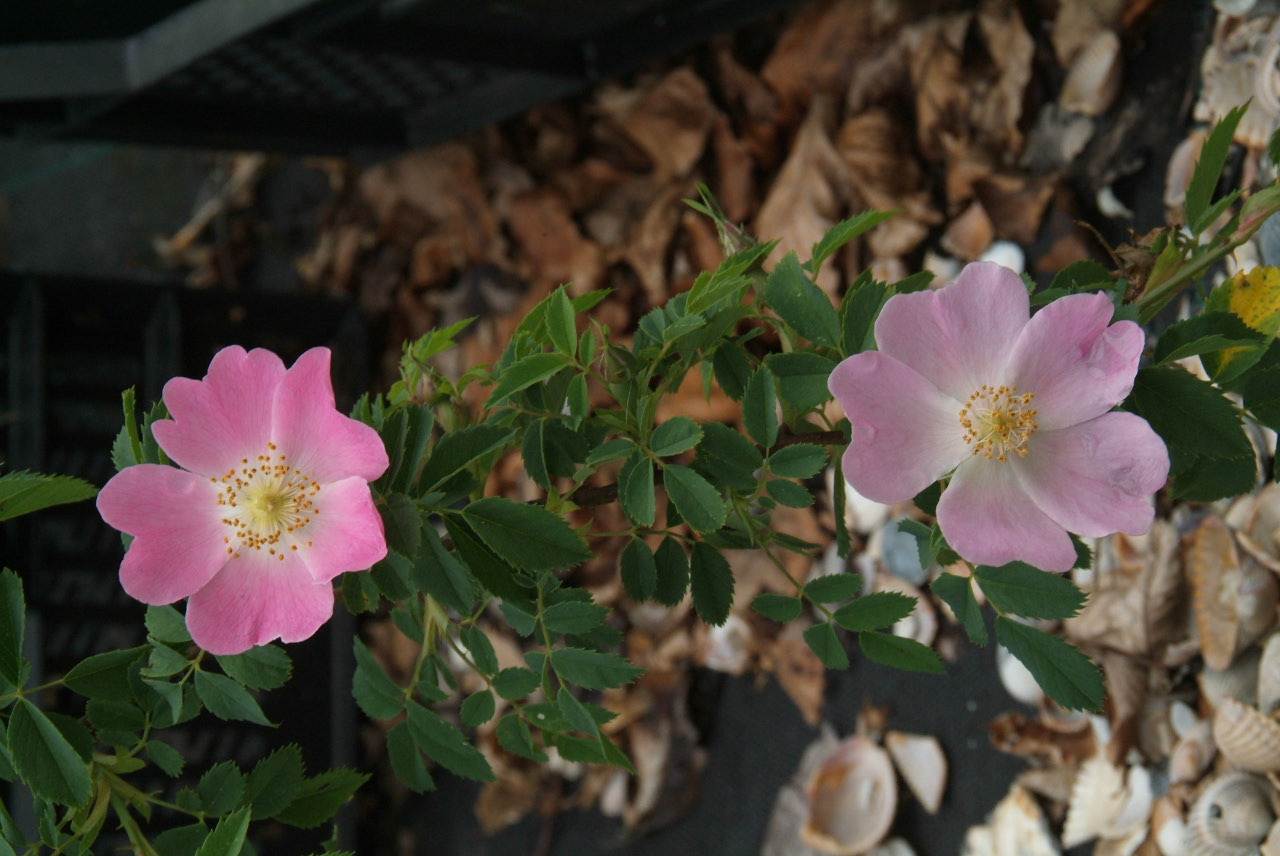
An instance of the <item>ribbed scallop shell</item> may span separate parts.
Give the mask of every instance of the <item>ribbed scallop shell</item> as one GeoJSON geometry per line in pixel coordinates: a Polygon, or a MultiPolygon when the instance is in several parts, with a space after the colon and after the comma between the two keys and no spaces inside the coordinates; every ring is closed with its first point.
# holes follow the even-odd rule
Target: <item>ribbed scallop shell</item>
{"type": "Polygon", "coordinates": [[[1264,773],[1280,770],[1280,724],[1256,709],[1233,699],[1224,699],[1215,713],[1213,724],[1213,735],[1220,751],[1235,766],[1248,771],[1264,773]]]}
{"type": "Polygon", "coordinates": [[[1250,856],[1267,835],[1275,819],[1272,803],[1272,790],[1269,783],[1255,775],[1238,771],[1230,771],[1214,779],[1205,789],[1190,809],[1187,820],[1188,836],[1187,856],[1250,856]]]}
{"type": "Polygon", "coordinates": [[[809,815],[800,833],[807,844],[821,852],[845,856],[867,853],[887,835],[896,809],[897,782],[888,753],[866,738],[854,736],[840,743],[815,772],[808,785],[809,815]]]}
{"type": "Polygon", "coordinates": [[[1257,696],[1258,709],[1264,713],[1271,713],[1280,703],[1280,632],[1271,636],[1263,647],[1258,667],[1257,696]]]}

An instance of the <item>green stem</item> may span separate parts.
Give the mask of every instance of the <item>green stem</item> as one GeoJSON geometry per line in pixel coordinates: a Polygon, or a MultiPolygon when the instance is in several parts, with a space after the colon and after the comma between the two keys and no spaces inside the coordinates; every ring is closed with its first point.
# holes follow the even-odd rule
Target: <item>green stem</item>
{"type": "Polygon", "coordinates": [[[1153,287],[1148,282],[1146,291],[1135,303],[1139,313],[1140,324],[1146,324],[1191,280],[1200,276],[1213,264],[1225,257],[1241,244],[1229,241],[1220,247],[1210,249],[1177,269],[1173,275],[1153,287]]]}

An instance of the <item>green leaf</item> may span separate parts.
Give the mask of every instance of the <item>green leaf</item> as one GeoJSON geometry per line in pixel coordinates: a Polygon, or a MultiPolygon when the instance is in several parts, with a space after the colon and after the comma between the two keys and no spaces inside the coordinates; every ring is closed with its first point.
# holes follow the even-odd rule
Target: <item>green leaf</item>
{"type": "Polygon", "coordinates": [[[411,735],[406,721],[401,721],[391,728],[387,735],[387,753],[397,778],[413,791],[419,794],[434,790],[435,784],[411,735]]]}
{"type": "Polygon", "coordinates": [[[778,380],[778,393],[784,401],[797,411],[805,411],[826,403],[832,397],[827,385],[828,378],[836,366],[835,362],[819,355],[806,352],[770,354],[764,363],[778,380]]]}
{"type": "Polygon", "coordinates": [[[543,624],[550,633],[569,634],[586,633],[602,624],[608,613],[608,608],[592,603],[579,601],[566,601],[548,606],[543,614],[543,624]]]}
{"type": "Polygon", "coordinates": [[[96,496],[99,488],[81,479],[65,475],[44,475],[26,472],[11,472],[0,476],[0,521],[6,520],[54,506],[81,501],[96,496]]]}
{"type": "Polygon", "coordinates": [[[638,602],[642,602],[653,596],[657,579],[657,569],[653,552],[643,539],[637,537],[631,539],[623,549],[619,562],[622,582],[627,595],[638,602]]]}
{"type": "Polygon", "coordinates": [[[502,370],[485,406],[491,410],[510,396],[550,377],[565,367],[566,363],[564,355],[556,353],[538,353],[517,360],[502,370]]]}
{"type": "Polygon", "coordinates": [[[595,737],[599,737],[599,729],[593,717],[580,700],[576,698],[567,687],[562,687],[557,694],[557,704],[561,713],[571,728],[595,737]]]}
{"type": "Polygon", "coordinates": [[[884,284],[868,278],[865,282],[853,284],[846,293],[840,308],[841,336],[841,352],[845,357],[875,348],[874,323],[887,300],[894,294],[894,290],[884,284]]]}
{"type": "Polygon", "coordinates": [[[180,775],[185,764],[185,757],[170,745],[152,736],[147,742],[145,750],[148,758],[169,777],[173,778],[180,775]]]}
{"type": "Polygon", "coordinates": [[[245,778],[234,762],[224,761],[209,768],[201,777],[196,789],[202,808],[208,814],[222,814],[231,810],[240,803],[245,791],[245,778]]]}
{"type": "Polygon", "coordinates": [[[476,460],[503,447],[515,433],[512,429],[494,425],[482,424],[463,428],[444,434],[436,444],[417,481],[418,489],[425,492],[437,486],[476,460]]]}
{"type": "Polygon", "coordinates": [[[1173,497],[1207,502],[1249,491],[1253,487],[1256,471],[1255,454],[1234,407],[1215,388],[1176,366],[1140,368],[1131,395],[1126,404],[1131,411],[1144,418],[1167,445],[1170,457],[1173,497]]]}
{"type": "Polygon", "coordinates": [[[724,342],[715,351],[712,357],[712,365],[715,379],[728,396],[734,400],[741,400],[745,392],[745,388],[751,373],[750,361],[744,348],[736,342],[724,342]]]}
{"type": "MultiPolygon", "coordinates": [[[[122,432],[126,435],[128,447],[128,457],[130,465],[143,462],[141,439],[138,432],[136,398],[135,387],[130,387],[122,392],[123,425],[122,432]]],[[[120,463],[116,462],[117,471],[124,468],[120,463]]]]}
{"type": "Polygon", "coordinates": [[[1055,275],[1050,284],[1049,289],[1061,289],[1068,292],[1076,292],[1101,287],[1110,288],[1114,281],[1112,274],[1107,268],[1092,260],[1084,260],[1069,264],[1055,275]]]}
{"type": "Polygon", "coordinates": [[[694,544],[690,559],[691,585],[694,607],[699,617],[707,624],[717,626],[724,624],[728,617],[734,596],[734,577],[728,562],[720,552],[710,545],[701,541],[694,544]]]}
{"type": "Polygon", "coordinates": [[[694,531],[701,533],[713,532],[725,523],[726,515],[725,506],[718,491],[705,479],[691,468],[673,464],[665,464],[663,468],[665,490],[682,517],[694,531]]]}
{"type": "Polygon", "coordinates": [[[394,493],[386,497],[386,502],[376,506],[383,520],[387,546],[405,556],[412,556],[418,551],[421,541],[421,519],[414,501],[404,494],[394,493]]]}
{"type": "Polygon", "coordinates": [[[490,592],[504,600],[523,605],[531,604],[532,591],[527,587],[530,583],[520,576],[513,567],[488,548],[465,522],[456,515],[445,516],[446,528],[458,552],[481,585],[490,592]]]}
{"type": "Polygon", "coordinates": [[[292,663],[287,653],[278,646],[269,644],[262,646],[257,646],[243,653],[235,655],[220,655],[216,658],[220,666],[226,674],[238,682],[252,689],[265,690],[277,689],[282,686],[289,680],[292,670],[292,663]]]}
{"type": "Polygon", "coordinates": [[[432,711],[415,702],[410,702],[408,706],[408,720],[410,732],[419,749],[446,768],[458,775],[478,781],[491,781],[495,778],[489,764],[482,754],[466,740],[459,729],[432,711]]]}
{"type": "Polygon", "coordinates": [[[269,726],[273,725],[263,714],[256,700],[240,685],[228,677],[198,670],[195,675],[195,689],[201,701],[208,710],[217,717],[224,720],[242,720],[269,726]]]}
{"type": "Polygon", "coordinates": [[[702,438],[702,429],[692,419],[682,416],[677,416],[659,425],[654,431],[650,441],[650,447],[654,455],[662,457],[679,454],[695,447],[702,438]]]}
{"type": "Polygon", "coordinates": [[[970,579],[949,573],[943,573],[931,583],[930,589],[950,607],[956,618],[961,624],[971,642],[980,646],[986,646],[988,636],[979,605],[973,592],[970,579]]]}
{"type": "Polygon", "coordinates": [[[257,762],[246,779],[243,801],[252,808],[252,818],[256,820],[271,817],[289,805],[295,797],[303,781],[305,771],[300,748],[297,744],[288,744],[277,749],[257,762]]]}
{"type": "Polygon", "coordinates": [[[1210,224],[1203,221],[1212,201],[1212,195],[1223,169],[1236,127],[1247,108],[1243,106],[1230,110],[1210,132],[1203,145],[1186,192],[1185,203],[1186,221],[1193,234],[1198,234],[1210,224]]]}
{"type": "Polygon", "coordinates": [[[905,670],[936,674],[942,674],[945,670],[941,658],[930,648],[914,640],[876,631],[863,631],[858,634],[859,644],[865,656],[870,660],[905,670]]]}
{"type": "Polygon", "coordinates": [[[841,573],[818,577],[808,582],[804,588],[804,595],[813,601],[821,603],[832,603],[847,600],[858,596],[862,588],[863,582],[862,577],[855,573],[841,573]]]}
{"type": "Polygon", "coordinates": [[[507,700],[515,700],[523,698],[533,692],[540,685],[540,677],[534,672],[526,668],[512,667],[501,670],[493,680],[493,686],[500,696],[507,700]]]}
{"type": "Polygon", "coordinates": [[[8,729],[8,746],[15,771],[36,796],[73,807],[85,804],[91,796],[92,788],[88,767],[73,747],[46,715],[25,698],[19,698],[12,709],[8,729]]]}
{"type": "Polygon", "coordinates": [[[369,779],[369,775],[343,768],[335,768],[305,780],[300,787],[297,794],[288,807],[273,816],[276,820],[300,828],[312,828],[331,819],[342,805],[369,779]]]}
{"type": "Polygon", "coordinates": [[[795,443],[785,446],[770,454],[766,462],[769,471],[775,475],[786,478],[807,479],[820,472],[827,462],[828,454],[826,449],[816,445],[804,443],[795,443]]]}
{"type": "Polygon", "coordinates": [[[742,402],[743,423],[748,432],[756,442],[768,449],[776,442],[779,428],[774,382],[768,368],[762,365],[755,371],[747,385],[742,402]]]}
{"type": "Polygon", "coordinates": [[[1024,563],[1015,561],[999,567],[976,566],[974,573],[978,583],[984,593],[996,608],[1005,613],[1036,619],[1063,619],[1075,616],[1084,605],[1085,595],[1064,575],[1044,572],[1024,563]]]}
{"type": "Polygon", "coordinates": [[[1046,694],[1064,708],[1070,710],[1101,711],[1105,696],[1105,688],[1101,672],[1084,654],[1063,640],[1039,630],[1002,616],[997,616],[995,620],[996,640],[1026,666],[1046,694]]]}
{"type": "Polygon", "coordinates": [[[492,693],[487,689],[481,689],[466,698],[460,706],[459,718],[463,726],[476,727],[490,720],[496,712],[496,704],[492,693]]]}
{"type": "Polygon", "coordinates": [[[570,647],[553,650],[550,654],[552,666],[564,680],[584,688],[602,690],[630,683],[642,674],[643,670],[635,667],[622,658],[612,654],[570,647]]]}
{"type": "Polygon", "coordinates": [[[140,671],[145,677],[166,677],[187,669],[190,661],[182,654],[163,644],[156,644],[151,648],[147,666],[140,671]]]}
{"type": "Polygon", "coordinates": [[[149,634],[156,639],[162,642],[181,645],[193,641],[186,627],[185,618],[171,606],[163,606],[148,606],[145,615],[144,621],[149,634]]]}
{"type": "Polygon", "coordinates": [[[793,482],[780,480],[770,480],[765,486],[767,495],[781,505],[794,508],[804,508],[813,504],[814,496],[809,490],[802,486],[793,482]]]}
{"type": "Polygon", "coordinates": [[[703,425],[703,438],[697,449],[694,466],[703,476],[715,483],[745,494],[753,493],[757,484],[756,470],[761,469],[764,460],[759,450],[747,437],[723,424],[716,422],[703,425]]]}
{"type": "Polygon", "coordinates": [[[814,624],[803,632],[804,640],[826,668],[838,670],[848,668],[849,664],[848,656],[833,627],[830,623],[814,624]]]}
{"type": "Polygon", "coordinates": [[[133,691],[129,689],[128,675],[129,669],[148,648],[145,645],[93,655],[74,665],[62,679],[69,689],[89,699],[107,699],[113,701],[127,701],[133,697],[133,691]]]}
{"type": "Polygon", "coordinates": [[[250,814],[247,807],[231,814],[219,821],[212,832],[196,852],[195,856],[228,856],[239,853],[244,845],[250,819],[250,814]]]}
{"type": "MultiPolygon", "coordinates": [[[[936,517],[937,509],[937,504],[941,496],[941,483],[936,481],[915,496],[912,500],[916,507],[926,514],[936,517]]],[[[909,531],[903,528],[903,522],[899,522],[899,531],[909,531]]]]}
{"type": "Polygon", "coordinates": [[[1244,404],[1257,420],[1273,430],[1280,430],[1280,341],[1271,344],[1259,362],[1236,381],[1234,388],[1242,397],[1244,404]]]}
{"type": "Polygon", "coordinates": [[[637,449],[623,466],[619,475],[619,497],[622,508],[632,522],[639,526],[652,526],[656,513],[653,464],[652,460],[637,449]]]}
{"type": "Polygon", "coordinates": [[[917,606],[915,598],[896,592],[885,592],[869,593],[843,606],[834,613],[834,621],[849,631],[860,631],[875,630],[889,626],[911,614],[917,606]]]}
{"type": "Polygon", "coordinates": [[[1171,362],[1200,354],[1210,378],[1228,380],[1237,376],[1260,358],[1265,347],[1265,337],[1250,328],[1239,318],[1230,312],[1218,311],[1206,311],[1194,317],[1174,323],[1161,334],[1154,350],[1153,359],[1156,364],[1171,362]],[[1212,353],[1217,359],[1204,359],[1212,353]],[[1229,356],[1220,353],[1229,350],[1229,356]]]}
{"type": "Polygon", "coordinates": [[[23,664],[22,651],[25,628],[25,601],[21,579],[14,571],[7,568],[0,572],[0,676],[16,688],[23,685],[23,664]]]}
{"type": "Polygon", "coordinates": [[[398,492],[408,491],[415,482],[435,426],[434,411],[429,407],[421,405],[410,405],[405,411],[408,416],[408,428],[401,465],[390,484],[390,490],[398,492]]]}
{"type": "Polygon", "coordinates": [[[833,225],[813,247],[811,258],[806,266],[810,272],[816,275],[822,263],[840,248],[885,220],[899,213],[898,211],[884,211],[868,210],[833,225]]]}
{"type": "Polygon", "coordinates": [[[547,755],[533,745],[532,739],[528,725],[514,713],[508,713],[500,719],[496,730],[496,734],[500,745],[503,749],[515,755],[540,763],[546,763],[547,755]]]}
{"type": "Polygon", "coordinates": [[[618,437],[603,443],[591,451],[586,458],[586,465],[593,469],[604,463],[626,457],[634,451],[635,446],[629,439],[618,437]]]}
{"type": "Polygon", "coordinates": [[[546,309],[546,318],[547,330],[553,346],[558,351],[570,357],[574,357],[577,340],[573,308],[565,288],[562,284],[550,297],[546,309]]]}
{"type": "Polygon", "coordinates": [[[484,675],[496,674],[498,670],[498,659],[493,646],[486,634],[477,625],[472,625],[461,630],[460,635],[461,640],[471,654],[477,668],[484,675]]]}
{"type": "Polygon", "coordinates": [[[653,596],[658,603],[668,606],[676,606],[684,598],[689,582],[689,560],[683,549],[675,539],[667,537],[663,541],[654,555],[656,570],[656,582],[653,596]]]}
{"type": "Polygon", "coordinates": [[[522,447],[522,455],[525,471],[533,481],[545,489],[550,487],[551,479],[547,466],[544,433],[546,420],[539,420],[530,425],[526,432],[522,447]]]}
{"type": "Polygon", "coordinates": [[[769,593],[762,593],[752,600],[752,608],[758,613],[772,620],[783,623],[789,622],[800,616],[804,603],[798,597],[790,597],[769,593]]]}
{"type": "Polygon", "coordinates": [[[352,680],[352,695],[362,711],[372,719],[389,719],[398,715],[403,709],[405,701],[405,692],[386,673],[361,640],[357,636],[353,640],[354,655],[357,663],[352,680]]]}
{"type": "Polygon", "coordinates": [[[471,502],[461,514],[487,546],[504,559],[517,567],[534,571],[551,570],[569,567],[591,558],[592,554],[581,537],[577,535],[564,519],[542,507],[517,502],[499,497],[489,497],[471,502]]]}
{"type": "Polygon", "coordinates": [[[90,699],[86,706],[86,717],[96,731],[132,732],[141,731],[146,723],[146,717],[142,710],[130,702],[101,699],[90,699]]]}
{"type": "Polygon", "coordinates": [[[435,526],[428,522],[423,526],[422,545],[414,564],[415,571],[419,573],[418,582],[421,589],[443,604],[461,613],[467,613],[478,596],[477,585],[470,572],[452,553],[445,549],[435,526]]]}
{"type": "Polygon", "coordinates": [[[814,284],[802,268],[794,252],[787,254],[776,264],[766,280],[764,295],[769,307],[804,337],[817,344],[836,348],[840,341],[839,321],[832,303],[825,293],[814,284]]]}

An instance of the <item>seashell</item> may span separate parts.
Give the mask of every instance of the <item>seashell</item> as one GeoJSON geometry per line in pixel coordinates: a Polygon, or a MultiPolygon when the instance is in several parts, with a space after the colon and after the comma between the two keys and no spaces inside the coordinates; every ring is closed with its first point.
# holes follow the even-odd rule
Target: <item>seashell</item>
{"type": "Polygon", "coordinates": [[[919,549],[916,538],[908,532],[902,531],[898,525],[906,518],[898,517],[883,524],[872,537],[873,543],[879,535],[879,552],[882,564],[888,573],[917,587],[925,583],[929,577],[928,569],[921,566],[919,549]]]}
{"type": "Polygon", "coordinates": [[[1192,131],[1175,149],[1167,165],[1163,199],[1165,206],[1171,208],[1184,204],[1187,190],[1204,141],[1208,136],[1207,131],[1198,129],[1192,131]]]}
{"type": "Polygon", "coordinates": [[[700,639],[695,655],[706,668],[733,675],[740,675],[745,672],[750,662],[754,646],[752,630],[746,621],[736,614],[730,614],[724,624],[717,626],[708,626],[705,635],[700,639]]]}
{"type": "Polygon", "coordinates": [[[1044,692],[1026,667],[1002,646],[997,646],[996,650],[997,668],[1000,679],[1009,695],[1018,701],[1036,707],[1044,698],[1044,692]]]}
{"type": "Polygon", "coordinates": [[[1257,697],[1257,683],[1261,651],[1255,646],[1248,649],[1237,657],[1227,669],[1221,670],[1204,667],[1197,677],[1202,697],[1214,710],[1227,698],[1233,698],[1247,704],[1254,704],[1257,697]]]}
{"type": "Polygon", "coordinates": [[[981,261],[991,261],[1019,273],[1025,272],[1026,262],[1025,254],[1019,245],[1011,241],[1005,240],[999,240],[992,243],[979,259],[981,261]]]}
{"type": "Polygon", "coordinates": [[[1201,63],[1202,94],[1194,113],[1198,120],[1213,122],[1218,120],[1234,107],[1253,99],[1251,106],[1236,128],[1234,141],[1252,149],[1264,148],[1280,117],[1276,110],[1280,105],[1280,82],[1275,74],[1276,41],[1269,33],[1272,23],[1269,17],[1255,17],[1227,27],[1220,21],[1215,33],[1214,43],[1206,50],[1201,63]]]}
{"type": "Polygon", "coordinates": [[[801,836],[808,845],[824,853],[848,856],[866,853],[884,838],[892,822],[897,802],[897,786],[889,754],[866,738],[853,736],[840,743],[815,771],[807,787],[809,807],[807,820],[801,830],[801,836]]]}
{"type": "Polygon", "coordinates": [[[1261,635],[1274,622],[1277,600],[1280,596],[1274,576],[1252,563],[1242,563],[1230,531],[1220,518],[1208,516],[1194,532],[1186,558],[1192,584],[1195,618],[1202,654],[1207,665],[1216,669],[1226,669],[1237,655],[1261,635]]]}
{"type": "Polygon", "coordinates": [[[1014,784],[1005,798],[998,803],[988,824],[971,828],[967,831],[961,856],[1059,856],[1060,852],[1041,810],[1029,792],[1014,784]]]}
{"type": "Polygon", "coordinates": [[[1198,781],[1217,753],[1217,746],[1213,738],[1213,724],[1208,720],[1202,720],[1182,734],[1170,755],[1169,762],[1169,777],[1171,785],[1186,782],[1190,783],[1198,781]]]}
{"type": "Polygon", "coordinates": [[[1280,856],[1280,820],[1273,824],[1266,837],[1259,848],[1259,852],[1260,856],[1280,856]]]}
{"type": "Polygon", "coordinates": [[[1062,839],[1063,847],[1070,848],[1094,838],[1125,838],[1144,826],[1148,818],[1152,802],[1151,778],[1147,770],[1138,764],[1130,768],[1127,776],[1103,757],[1095,756],[1082,764],[1072,789],[1062,839]]]}
{"type": "Polygon", "coordinates": [[[1220,14],[1242,17],[1250,12],[1256,4],[1257,0],[1213,0],[1213,5],[1220,14]]]}
{"type": "Polygon", "coordinates": [[[915,852],[908,842],[898,836],[887,840],[870,851],[868,856],[916,856],[915,852]]]}
{"type": "Polygon", "coordinates": [[[934,737],[891,731],[885,735],[885,744],[899,772],[914,795],[930,814],[935,814],[939,809],[946,783],[947,763],[938,740],[934,737]]]}
{"type": "Polygon", "coordinates": [[[1120,90],[1123,59],[1120,39],[1114,32],[1104,29],[1096,33],[1074,57],[1059,94],[1059,105],[1066,111],[1092,117],[1100,116],[1111,106],[1120,90]]]}
{"type": "Polygon", "coordinates": [[[1280,559],[1280,483],[1272,482],[1261,489],[1252,499],[1247,520],[1238,535],[1243,545],[1246,536],[1250,545],[1272,560],[1280,559]]]}
{"type": "Polygon", "coordinates": [[[1161,856],[1184,856],[1186,847],[1186,827],[1183,818],[1183,809],[1180,800],[1169,793],[1165,793],[1154,802],[1150,822],[1150,834],[1161,856]]]}
{"type": "Polygon", "coordinates": [[[1237,767],[1253,772],[1265,773],[1280,770],[1280,724],[1256,709],[1233,699],[1224,699],[1215,712],[1213,723],[1213,736],[1222,754],[1237,767]]]}
{"type": "Polygon", "coordinates": [[[951,221],[940,240],[940,244],[943,249],[960,259],[971,261],[978,259],[991,245],[995,237],[995,229],[993,223],[980,202],[975,200],[957,217],[951,221]]]}
{"type": "Polygon", "coordinates": [[[1254,852],[1267,835],[1275,820],[1272,804],[1272,788],[1265,780],[1253,774],[1230,770],[1211,781],[1188,811],[1187,823],[1187,856],[1245,856],[1254,852]]]}
{"type": "Polygon", "coordinates": [[[1258,666],[1257,691],[1257,707],[1262,713],[1271,714],[1280,704],[1280,633],[1272,635],[1264,644],[1258,666]]]}

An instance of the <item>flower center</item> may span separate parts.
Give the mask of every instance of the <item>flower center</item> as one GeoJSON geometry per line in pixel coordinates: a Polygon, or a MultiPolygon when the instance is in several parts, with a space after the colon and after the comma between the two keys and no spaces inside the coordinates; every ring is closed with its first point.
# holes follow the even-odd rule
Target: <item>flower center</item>
{"type": "Polygon", "coordinates": [[[300,533],[320,511],[313,501],[321,486],[309,475],[288,465],[284,454],[274,454],[277,450],[274,443],[267,443],[268,451],[252,460],[242,457],[240,467],[230,469],[220,478],[209,479],[217,488],[217,505],[226,509],[226,516],[220,520],[229,531],[223,538],[227,554],[234,558],[240,556],[242,549],[264,550],[282,562],[287,552],[296,552],[300,547],[312,547],[312,542],[301,538],[300,533]]]}
{"type": "Polygon", "coordinates": [[[1028,406],[1034,397],[1034,393],[1018,393],[1015,386],[992,387],[985,384],[969,396],[959,413],[959,421],[964,430],[964,441],[973,447],[973,455],[1004,462],[1011,453],[1025,458],[1027,452],[1027,441],[1034,434],[1038,427],[1034,420],[1038,411],[1028,406]]]}

